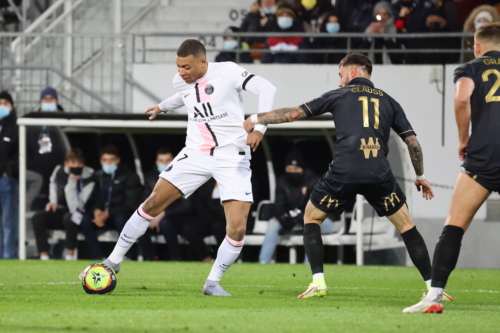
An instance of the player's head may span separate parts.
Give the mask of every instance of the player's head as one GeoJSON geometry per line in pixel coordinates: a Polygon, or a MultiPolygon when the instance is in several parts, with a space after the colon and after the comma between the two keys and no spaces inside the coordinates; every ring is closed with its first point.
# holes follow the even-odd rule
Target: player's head
{"type": "Polygon", "coordinates": [[[156,165],[159,171],[160,172],[161,172],[172,162],[174,157],[171,151],[167,148],[161,148],[157,151],[156,160],[156,165]]]}
{"type": "Polygon", "coordinates": [[[353,79],[359,77],[370,78],[372,71],[372,63],[369,58],[365,55],[358,53],[351,53],[342,59],[339,65],[339,74],[340,78],[339,87],[343,87],[349,83],[353,79]]]}
{"type": "Polygon", "coordinates": [[[206,51],[204,45],[198,41],[193,39],[188,39],[181,44],[177,51],[176,63],[177,65],[179,74],[184,81],[189,84],[194,82],[205,75],[208,67],[208,63],[206,59],[206,51]]]}
{"type": "Polygon", "coordinates": [[[476,30],[475,35],[474,53],[477,58],[483,56],[487,52],[494,50],[500,51],[500,22],[486,23],[476,30]]]}

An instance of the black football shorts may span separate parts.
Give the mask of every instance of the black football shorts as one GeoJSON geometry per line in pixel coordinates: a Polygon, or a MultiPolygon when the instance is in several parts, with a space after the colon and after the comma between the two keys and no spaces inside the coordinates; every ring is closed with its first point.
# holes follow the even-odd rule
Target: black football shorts
{"type": "Polygon", "coordinates": [[[315,207],[326,213],[339,215],[343,213],[349,203],[353,200],[357,194],[363,195],[369,203],[376,211],[379,216],[390,216],[397,212],[406,202],[406,196],[399,186],[393,174],[387,181],[380,183],[345,183],[336,181],[332,179],[331,175],[328,171],[319,182],[315,186],[310,198],[310,200],[315,207]]]}
{"type": "Polygon", "coordinates": [[[495,191],[500,193],[500,168],[494,168],[486,170],[475,170],[473,167],[463,166],[461,167],[462,172],[468,175],[478,183],[489,191],[493,192],[495,191]]]}

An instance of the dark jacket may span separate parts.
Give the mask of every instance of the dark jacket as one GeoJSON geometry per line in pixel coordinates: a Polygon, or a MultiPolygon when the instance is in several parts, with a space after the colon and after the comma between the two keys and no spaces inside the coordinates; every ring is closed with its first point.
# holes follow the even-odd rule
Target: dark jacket
{"type": "Polygon", "coordinates": [[[49,192],[49,201],[52,203],[57,204],[58,209],[66,210],[72,213],[78,211],[82,213],[89,209],[92,209],[95,203],[96,197],[93,195],[95,187],[94,171],[92,168],[85,166],[82,173],[81,182],[69,178],[69,170],[62,165],[58,165],[54,170],[50,179],[49,192]]]}
{"type": "Polygon", "coordinates": [[[306,168],[302,176],[301,182],[297,185],[292,185],[286,181],[286,173],[278,179],[276,190],[276,201],[274,207],[275,217],[282,223],[284,223],[288,214],[289,216],[289,211],[297,209],[301,210],[302,214],[297,218],[297,222],[303,219],[303,214],[312,191],[314,187],[319,180],[319,177],[313,173],[310,169],[306,168]]]}
{"type": "MultiPolygon", "coordinates": [[[[250,11],[245,17],[240,27],[240,32],[266,32],[265,26],[261,26],[260,21],[264,18],[268,17],[268,23],[276,20],[276,16],[273,14],[265,14],[256,1],[252,6],[250,11]]],[[[242,40],[250,45],[250,46],[255,43],[265,43],[266,38],[262,37],[248,37],[242,40]]]]}
{"type": "Polygon", "coordinates": [[[11,177],[18,178],[18,145],[19,135],[17,121],[17,116],[15,110],[12,110],[7,117],[0,119],[0,178],[5,173],[11,177]]]}
{"type": "Polygon", "coordinates": [[[214,190],[216,190],[216,182],[212,177],[193,194],[196,205],[194,205],[194,209],[199,217],[201,222],[207,224],[225,224],[225,218],[224,211],[223,207],[220,202],[220,196],[216,197],[213,196],[214,190]]]}
{"type": "MultiPolygon", "coordinates": [[[[165,210],[165,216],[171,216],[188,215],[190,216],[195,214],[193,198],[191,195],[188,199],[182,197],[171,203],[165,210]]],[[[145,182],[142,194],[142,201],[146,200],[152,192],[158,180],[160,173],[155,169],[147,173],[145,177],[145,182]]]]}
{"type": "Polygon", "coordinates": [[[264,54],[262,58],[262,63],[309,63],[309,57],[307,54],[301,53],[280,52],[274,49],[277,46],[281,43],[297,46],[300,49],[307,48],[307,41],[302,38],[293,35],[294,32],[304,32],[304,30],[301,22],[296,19],[291,27],[287,29],[281,29],[276,20],[268,22],[265,27],[267,32],[291,33],[289,37],[271,37],[267,38],[266,43],[267,48],[271,51],[264,54]]]}
{"type": "Polygon", "coordinates": [[[131,212],[135,210],[141,202],[142,187],[138,175],[130,170],[127,166],[121,163],[115,173],[113,181],[111,175],[104,173],[101,169],[94,174],[98,196],[97,202],[95,208],[105,211],[108,198],[109,189],[111,186],[111,197],[109,200],[109,213],[112,215],[124,212],[131,212]]]}
{"type": "MultiPolygon", "coordinates": [[[[215,62],[237,62],[236,56],[236,52],[221,52],[215,57],[215,62]]],[[[253,63],[253,59],[250,55],[250,54],[246,52],[247,53],[240,53],[240,59],[238,63],[253,63]]]]}

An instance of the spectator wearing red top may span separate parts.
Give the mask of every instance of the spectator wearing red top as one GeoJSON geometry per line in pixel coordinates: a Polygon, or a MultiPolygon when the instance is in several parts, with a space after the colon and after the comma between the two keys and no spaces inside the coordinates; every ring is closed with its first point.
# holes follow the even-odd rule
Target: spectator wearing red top
{"type": "MultiPolygon", "coordinates": [[[[265,53],[262,58],[262,63],[304,63],[309,61],[307,55],[292,52],[306,47],[302,37],[292,36],[280,37],[271,37],[266,40],[267,48],[272,52],[265,53]]],[[[285,4],[281,4],[276,11],[277,21],[270,22],[266,25],[268,31],[284,33],[289,33],[304,32],[301,22],[297,18],[296,14],[292,6],[285,4]]]]}

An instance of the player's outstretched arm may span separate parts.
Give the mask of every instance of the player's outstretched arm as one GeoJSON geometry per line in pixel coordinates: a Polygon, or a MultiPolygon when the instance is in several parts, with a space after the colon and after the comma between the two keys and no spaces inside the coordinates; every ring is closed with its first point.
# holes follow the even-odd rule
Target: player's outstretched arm
{"type": "Polygon", "coordinates": [[[463,161],[465,160],[466,150],[470,136],[469,133],[469,129],[471,118],[470,98],[473,92],[474,88],[474,83],[472,79],[468,78],[461,78],[456,84],[456,93],[454,101],[455,114],[459,135],[459,159],[463,161]]]}
{"type": "Polygon", "coordinates": [[[298,107],[286,108],[279,109],[264,113],[260,113],[247,118],[244,124],[245,129],[249,134],[256,124],[261,124],[265,125],[272,124],[277,124],[287,122],[292,122],[298,120],[304,119],[308,117],[302,108],[299,105],[298,107]]]}
{"type": "Polygon", "coordinates": [[[184,106],[184,102],[179,94],[175,94],[158,104],[148,108],[144,111],[144,114],[146,114],[152,111],[153,111],[153,114],[148,118],[151,120],[155,118],[156,118],[159,113],[163,112],[167,113],[168,111],[176,109],[181,107],[184,106]]]}
{"type": "Polygon", "coordinates": [[[405,138],[404,140],[408,147],[409,152],[412,163],[415,171],[417,175],[417,179],[415,182],[418,192],[422,191],[422,196],[427,200],[433,199],[434,195],[430,183],[425,179],[423,161],[423,156],[422,149],[415,135],[412,135],[405,138]]]}

